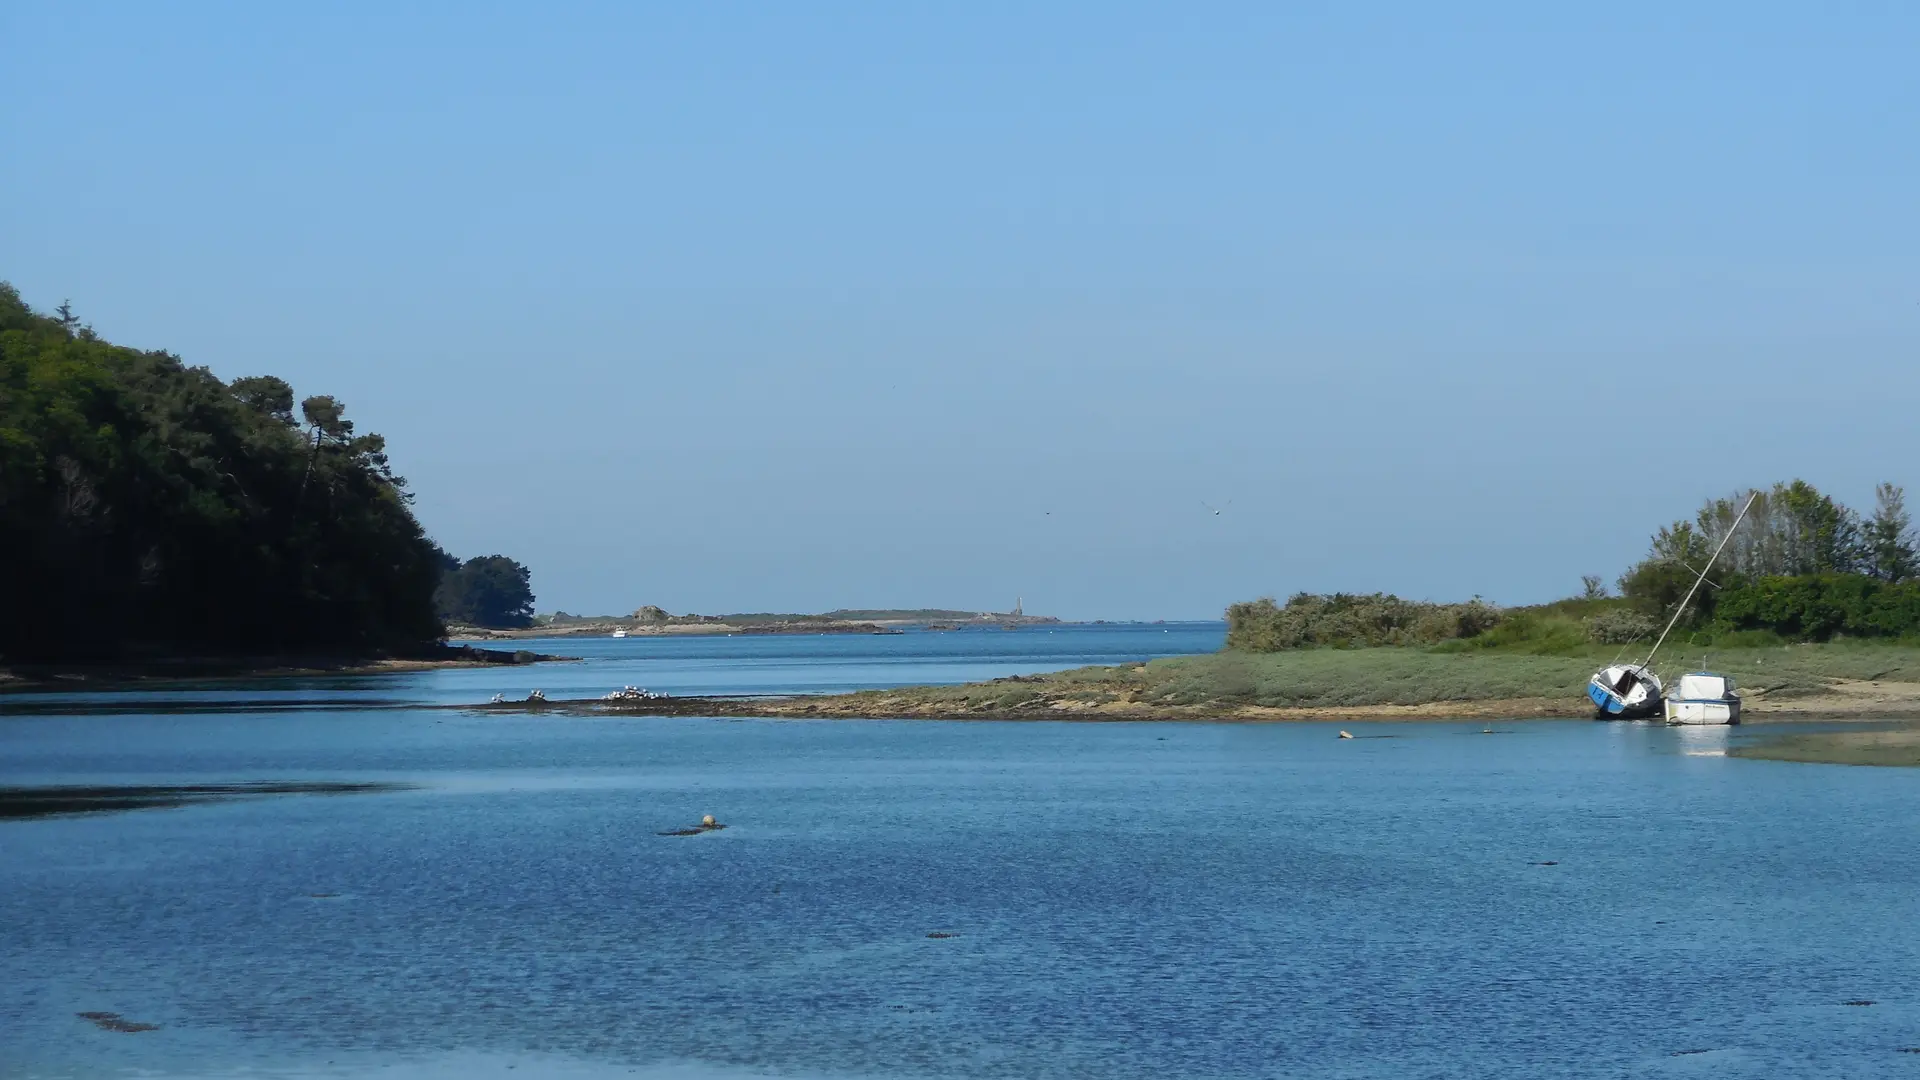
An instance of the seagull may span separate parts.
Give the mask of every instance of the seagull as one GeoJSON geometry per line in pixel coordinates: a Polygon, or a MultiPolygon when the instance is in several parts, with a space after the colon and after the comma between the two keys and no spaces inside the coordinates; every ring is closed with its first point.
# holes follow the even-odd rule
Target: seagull
{"type": "Polygon", "coordinates": [[[1224,508],[1229,507],[1232,501],[1230,498],[1221,508],[1215,508],[1203,501],[1202,506],[1211,511],[1214,516],[1220,516],[1224,508]]]}

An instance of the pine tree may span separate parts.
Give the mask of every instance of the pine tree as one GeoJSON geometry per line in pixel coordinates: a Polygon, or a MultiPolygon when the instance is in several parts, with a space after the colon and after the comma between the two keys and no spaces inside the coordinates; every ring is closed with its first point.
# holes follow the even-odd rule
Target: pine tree
{"type": "Polygon", "coordinates": [[[1904,490],[1892,483],[1882,483],[1876,487],[1876,509],[1862,529],[1869,571],[1875,577],[1891,582],[1900,582],[1914,577],[1920,569],[1920,558],[1916,554],[1916,538],[1908,512],[1904,509],[1904,490]]]}

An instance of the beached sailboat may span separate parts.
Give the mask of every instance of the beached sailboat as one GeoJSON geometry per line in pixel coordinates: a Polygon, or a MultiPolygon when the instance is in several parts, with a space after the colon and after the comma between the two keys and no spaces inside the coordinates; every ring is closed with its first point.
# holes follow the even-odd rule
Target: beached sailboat
{"type": "Polygon", "coordinates": [[[1588,686],[1588,695],[1595,705],[1598,719],[1639,719],[1654,715],[1662,708],[1663,688],[1661,680],[1643,663],[1610,665],[1593,675],[1588,686]]]}
{"type": "MultiPolygon", "coordinates": [[[[1611,665],[1594,674],[1586,691],[1596,709],[1596,719],[1641,719],[1661,714],[1665,706],[1664,685],[1651,669],[1652,659],[1677,623],[1758,496],[1750,497],[1683,598],[1647,655],[1636,663],[1611,665]]],[[[1722,699],[1732,697],[1730,680],[1707,673],[1694,673],[1681,679],[1720,678],[1723,684],[1720,689],[1722,699]]],[[[1738,719],[1672,721],[1669,713],[1670,723],[1732,723],[1738,719]]],[[[1737,697],[1729,715],[1738,718],[1737,697]]]]}

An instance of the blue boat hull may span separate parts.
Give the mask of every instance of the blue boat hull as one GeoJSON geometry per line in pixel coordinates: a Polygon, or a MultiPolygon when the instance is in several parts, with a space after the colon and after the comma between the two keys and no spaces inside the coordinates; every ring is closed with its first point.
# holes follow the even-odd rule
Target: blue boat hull
{"type": "Polygon", "coordinates": [[[1638,700],[1630,703],[1597,676],[1588,683],[1587,694],[1596,709],[1596,719],[1642,719],[1656,715],[1661,711],[1663,701],[1657,681],[1643,683],[1647,692],[1638,700]]]}
{"type": "Polygon", "coordinates": [[[1609,693],[1599,686],[1590,682],[1588,688],[1588,695],[1598,710],[1615,715],[1621,714],[1625,705],[1614,695],[1609,693]]]}

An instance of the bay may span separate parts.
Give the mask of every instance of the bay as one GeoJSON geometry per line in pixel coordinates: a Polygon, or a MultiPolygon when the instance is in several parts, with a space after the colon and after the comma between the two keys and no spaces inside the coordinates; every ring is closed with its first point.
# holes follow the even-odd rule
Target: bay
{"type": "Polygon", "coordinates": [[[1352,741],[1325,725],[585,719],[487,715],[437,708],[540,685],[553,698],[635,684],[676,692],[770,693],[979,678],[1218,647],[1218,624],[858,637],[565,641],[580,664],[68,694],[10,694],[0,701],[0,786],[228,786],[167,808],[0,819],[0,1076],[569,1077],[1344,1077],[1905,1076],[1920,1066],[1920,857],[1911,841],[1920,774],[1727,759],[1727,732],[1584,722],[1347,724],[1352,741]],[[377,785],[331,794],[252,794],[265,782],[377,785]],[[157,1031],[105,1031],[80,1012],[112,1013],[157,1031]],[[672,837],[710,813],[727,829],[672,837]]]}

